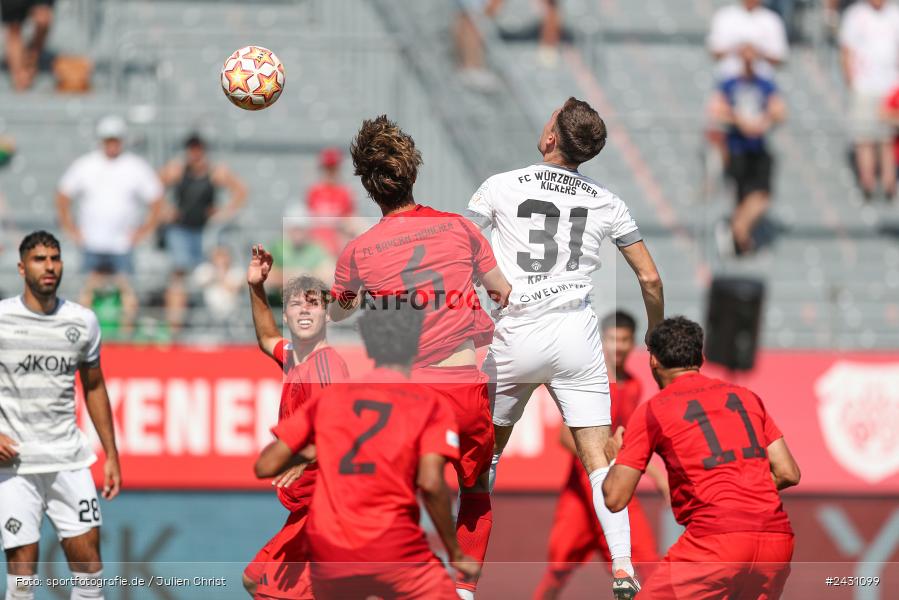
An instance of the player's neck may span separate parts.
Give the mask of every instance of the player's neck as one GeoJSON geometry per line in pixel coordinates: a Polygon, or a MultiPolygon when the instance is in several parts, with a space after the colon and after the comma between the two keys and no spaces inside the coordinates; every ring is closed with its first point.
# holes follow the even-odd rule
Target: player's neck
{"type": "Polygon", "coordinates": [[[678,379],[685,376],[699,373],[699,369],[694,367],[689,368],[673,369],[660,372],[661,382],[660,387],[663,389],[673,383],[678,379]]]}
{"type": "Polygon", "coordinates": [[[59,302],[59,298],[55,293],[47,296],[41,296],[33,293],[26,287],[22,296],[24,305],[32,312],[40,314],[52,314],[57,309],[59,302]]]}
{"type": "Polygon", "coordinates": [[[411,371],[411,365],[393,364],[376,364],[376,368],[380,370],[387,370],[394,371],[401,374],[405,377],[410,377],[411,371]]]}
{"type": "Polygon", "coordinates": [[[295,338],[292,339],[292,343],[295,363],[298,364],[303,362],[313,353],[328,346],[327,338],[323,336],[316,340],[298,340],[295,338]]]}
{"type": "Polygon", "coordinates": [[[579,165],[568,162],[561,156],[562,155],[555,150],[543,155],[543,162],[549,165],[556,166],[573,171],[577,171],[579,165]]]}
{"type": "Polygon", "coordinates": [[[381,205],[382,214],[385,216],[391,215],[412,210],[416,207],[415,201],[410,198],[410,202],[399,207],[393,208],[388,208],[381,205]]]}

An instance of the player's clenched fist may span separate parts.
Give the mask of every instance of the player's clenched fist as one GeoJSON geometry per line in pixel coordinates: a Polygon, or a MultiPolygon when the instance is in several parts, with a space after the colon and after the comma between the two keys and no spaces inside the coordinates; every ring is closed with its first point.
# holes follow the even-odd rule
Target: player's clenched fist
{"type": "Polygon", "coordinates": [[[252,246],[252,254],[247,273],[247,281],[249,285],[259,285],[265,282],[271,270],[273,263],[273,256],[260,244],[252,246]]]}
{"type": "Polygon", "coordinates": [[[9,461],[18,456],[18,445],[15,440],[3,434],[0,434],[0,461],[9,461]]]}

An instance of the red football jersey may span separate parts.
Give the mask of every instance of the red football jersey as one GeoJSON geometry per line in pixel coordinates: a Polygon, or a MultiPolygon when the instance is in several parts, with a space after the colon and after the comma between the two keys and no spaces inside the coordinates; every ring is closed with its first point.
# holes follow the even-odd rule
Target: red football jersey
{"type": "Polygon", "coordinates": [[[416,205],[414,209],[386,216],[370,229],[349,243],[338,260],[332,293],[335,298],[347,298],[361,289],[364,295],[363,302],[405,302],[429,311],[424,321],[416,367],[433,364],[451,355],[458,346],[471,338],[477,347],[488,344],[492,340],[493,322],[479,304],[473,281],[496,267],[496,260],[489,244],[474,224],[457,214],[438,211],[426,206],[416,205]]]}
{"type": "Polygon", "coordinates": [[[310,217],[351,217],[355,212],[355,206],[351,191],[344,185],[325,182],[321,182],[312,186],[307,193],[307,209],[310,217]]]}
{"type": "Polygon", "coordinates": [[[697,373],[690,373],[680,377],[645,403],[638,406],[628,424],[616,463],[644,471],[653,452],[657,452],[665,463],[669,479],[672,510],[677,520],[696,536],[738,531],[793,532],[772,478],[766,448],[782,435],[760,399],[747,389],[697,373]]]}
{"type": "Polygon", "coordinates": [[[355,563],[326,567],[336,573],[357,574],[379,571],[383,567],[369,562],[428,562],[438,560],[430,549],[419,523],[419,507],[416,497],[418,463],[423,455],[435,453],[456,461],[460,453],[454,413],[440,399],[395,371],[377,369],[365,378],[329,388],[316,395],[307,411],[299,411],[271,430],[295,452],[306,446],[315,434],[319,475],[311,506],[307,532],[313,561],[320,563],[355,563]]]}
{"type": "Polygon", "coordinates": [[[642,396],[642,386],[638,379],[634,378],[629,372],[625,371],[626,377],[622,380],[615,382],[610,382],[612,435],[620,425],[626,427],[629,420],[639,404],[642,396]]]}
{"type": "MultiPolygon", "coordinates": [[[[301,408],[305,406],[314,393],[332,383],[348,379],[349,371],[343,358],[330,346],[312,352],[302,363],[294,364],[292,348],[289,340],[281,340],[273,349],[273,357],[285,372],[278,418],[280,422],[301,408]]],[[[307,506],[310,501],[316,480],[317,464],[311,463],[299,478],[286,488],[276,488],[279,500],[289,511],[295,511],[307,506]]]]}

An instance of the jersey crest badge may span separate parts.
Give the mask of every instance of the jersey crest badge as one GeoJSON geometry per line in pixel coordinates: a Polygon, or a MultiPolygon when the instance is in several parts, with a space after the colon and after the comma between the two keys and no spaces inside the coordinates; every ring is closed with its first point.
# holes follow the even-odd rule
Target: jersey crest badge
{"type": "Polygon", "coordinates": [[[80,339],[81,335],[80,331],[74,327],[69,327],[65,332],[65,336],[70,342],[70,343],[74,344],[80,339]]]}
{"type": "Polygon", "coordinates": [[[20,521],[16,519],[11,517],[7,521],[4,526],[5,529],[14,535],[18,533],[22,525],[20,521]]]}

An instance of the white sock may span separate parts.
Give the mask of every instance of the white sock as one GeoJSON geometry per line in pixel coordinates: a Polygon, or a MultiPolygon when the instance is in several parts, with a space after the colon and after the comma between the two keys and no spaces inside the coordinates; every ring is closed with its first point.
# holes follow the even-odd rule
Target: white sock
{"type": "Polygon", "coordinates": [[[75,581],[71,591],[70,600],[95,600],[103,598],[102,588],[100,580],[102,576],[102,570],[94,573],[85,573],[71,572],[75,581]]]}
{"type": "Polygon", "coordinates": [[[24,575],[13,575],[7,574],[7,587],[5,596],[5,600],[34,600],[34,588],[39,584],[39,578],[35,575],[28,576],[24,575]]]}
{"type": "Polygon", "coordinates": [[[473,591],[466,589],[460,588],[456,588],[456,592],[458,596],[462,600],[475,600],[475,596],[473,591]]]}
{"type": "Polygon", "coordinates": [[[494,453],[492,457],[491,464],[489,470],[489,482],[488,486],[489,492],[492,496],[494,489],[496,476],[498,463],[502,454],[501,450],[494,453]]]}
{"type": "Polygon", "coordinates": [[[613,572],[620,569],[633,576],[634,570],[631,561],[631,550],[630,531],[628,511],[626,507],[617,513],[613,513],[606,507],[602,490],[602,484],[609,470],[609,466],[595,470],[588,475],[592,487],[594,507],[611,555],[613,572]]]}

